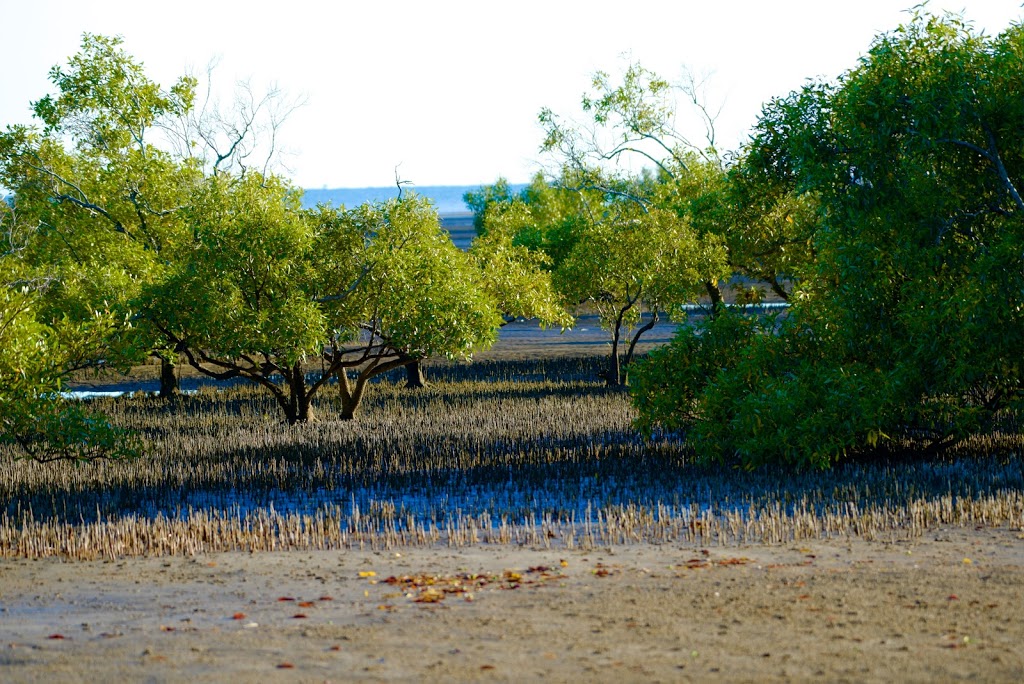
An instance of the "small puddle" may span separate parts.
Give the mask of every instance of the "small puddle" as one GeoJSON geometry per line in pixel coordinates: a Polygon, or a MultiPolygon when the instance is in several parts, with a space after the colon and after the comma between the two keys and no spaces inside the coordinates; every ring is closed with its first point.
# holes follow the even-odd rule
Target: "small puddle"
{"type": "MultiPolygon", "coordinates": [[[[58,393],[61,398],[73,400],[84,400],[100,398],[109,398],[143,396],[155,396],[159,393],[155,391],[131,390],[68,390],[58,393]]],[[[183,389],[178,391],[184,395],[194,395],[198,391],[194,389],[183,389]]]]}

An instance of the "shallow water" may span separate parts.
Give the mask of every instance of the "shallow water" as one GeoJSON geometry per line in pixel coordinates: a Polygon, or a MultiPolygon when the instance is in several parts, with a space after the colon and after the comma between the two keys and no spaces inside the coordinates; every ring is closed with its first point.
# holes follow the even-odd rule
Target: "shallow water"
{"type": "MultiPolygon", "coordinates": [[[[157,396],[159,393],[155,391],[141,390],[88,390],[80,389],[63,391],[58,394],[62,398],[72,400],[84,400],[102,398],[132,397],[139,396],[157,396]]],[[[180,389],[180,393],[187,396],[196,394],[198,390],[194,389],[180,389]]]]}
{"type": "Polygon", "coordinates": [[[921,499],[970,498],[1024,490],[1024,463],[1017,453],[980,457],[988,448],[982,441],[942,460],[846,464],[824,473],[762,468],[755,471],[690,464],[684,444],[669,435],[647,443],[631,427],[632,414],[623,392],[600,387],[592,378],[605,361],[598,356],[552,360],[498,360],[431,367],[432,388],[415,394],[399,388],[400,377],[380,378],[357,423],[327,420],[311,426],[283,427],[270,397],[251,388],[235,388],[229,393],[207,389],[171,405],[141,394],[131,401],[105,399],[124,388],[84,388],[81,392],[141,431],[155,454],[137,462],[38,466],[0,463],[0,511],[15,523],[23,518],[72,524],[123,518],[188,517],[194,513],[243,517],[271,509],[282,514],[315,515],[327,509],[346,518],[370,515],[391,526],[403,528],[409,519],[439,525],[457,516],[484,516],[526,526],[544,518],[590,523],[606,508],[637,506],[669,516],[761,510],[827,512],[846,505],[896,507],[921,499]]]}
{"type": "Polygon", "coordinates": [[[598,522],[599,511],[612,507],[638,506],[668,517],[692,517],[708,511],[718,514],[776,507],[787,514],[810,510],[819,515],[848,505],[897,507],[916,500],[951,496],[953,501],[1024,489],[1024,468],[1020,459],[970,458],[941,462],[882,465],[846,465],[827,473],[721,472],[693,466],[674,465],[654,458],[625,467],[609,458],[609,462],[408,474],[377,478],[369,483],[328,473],[309,487],[190,488],[176,487],[114,488],[102,491],[79,491],[56,497],[41,495],[17,497],[4,507],[14,521],[30,510],[35,521],[95,522],[127,516],[152,519],[158,517],[187,518],[194,513],[218,513],[241,518],[261,511],[312,516],[324,510],[337,511],[345,518],[373,515],[397,529],[404,529],[410,516],[419,524],[442,526],[453,518],[486,516],[516,525],[533,525],[544,519],[590,523],[598,522]]]}

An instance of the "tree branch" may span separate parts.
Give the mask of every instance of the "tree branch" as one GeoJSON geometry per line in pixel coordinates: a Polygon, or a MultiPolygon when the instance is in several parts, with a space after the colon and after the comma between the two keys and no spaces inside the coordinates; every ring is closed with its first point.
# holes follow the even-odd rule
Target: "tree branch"
{"type": "Polygon", "coordinates": [[[648,323],[638,328],[633,337],[629,345],[623,366],[627,366],[631,363],[635,353],[635,349],[641,336],[648,331],[655,327],[659,320],[659,314],[656,307],[652,312],[652,318],[648,323]]]}
{"type": "Polygon", "coordinates": [[[985,125],[983,127],[988,144],[988,150],[975,144],[964,140],[945,138],[936,140],[937,142],[956,145],[972,151],[976,153],[992,164],[1001,182],[1013,201],[1017,211],[1024,211],[1024,201],[1009,177],[1007,170],[999,153],[995,135],[989,126],[985,125]]]}
{"type": "MultiPolygon", "coordinates": [[[[79,194],[80,198],[55,190],[54,199],[61,201],[66,201],[85,209],[98,213],[109,221],[117,232],[124,234],[130,238],[135,239],[119,220],[102,207],[88,200],[87,196],[80,187],[44,166],[39,166],[27,162],[28,167],[54,179],[57,183],[67,185],[79,194]]],[[[39,160],[37,155],[33,154],[39,160]]],[[[40,164],[44,163],[40,160],[40,164]]]]}

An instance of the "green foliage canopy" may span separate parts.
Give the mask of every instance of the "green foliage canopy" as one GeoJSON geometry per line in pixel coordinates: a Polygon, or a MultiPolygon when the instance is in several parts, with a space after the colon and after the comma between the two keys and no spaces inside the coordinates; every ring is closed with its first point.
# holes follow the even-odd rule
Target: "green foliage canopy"
{"type": "Polygon", "coordinates": [[[1003,409],[1019,409],[1024,390],[1019,359],[1024,351],[1024,226],[1019,184],[1024,173],[1019,131],[1024,130],[1024,29],[1016,25],[995,38],[976,33],[961,18],[918,15],[907,25],[877,38],[862,62],[833,84],[814,83],[766,106],[750,149],[750,164],[783,191],[807,198],[817,206],[818,223],[809,236],[812,259],[791,299],[792,313],[775,328],[767,324],[758,335],[737,336],[711,330],[706,341],[681,340],[655,358],[643,373],[637,397],[646,424],[689,429],[695,447],[704,457],[753,464],[770,461],[823,467],[849,455],[915,440],[936,451],[991,425],[1003,409]],[[660,379],[676,364],[691,364],[700,347],[714,348],[716,335],[740,349],[703,378],[694,375],[661,386],[664,398],[655,398],[660,379]]]}
{"type": "Polygon", "coordinates": [[[146,77],[141,66],[120,49],[120,39],[85,34],[80,53],[49,73],[57,92],[32,104],[38,126],[9,126],[0,136],[0,185],[13,191],[14,212],[4,203],[4,321],[4,434],[37,460],[125,455],[133,452],[132,441],[81,405],[64,403],[57,395],[62,379],[75,370],[101,366],[123,367],[141,358],[160,342],[135,319],[129,302],[164,266],[160,256],[181,231],[179,210],[197,171],[178,162],[152,142],[171,119],[182,115],[191,104],[193,81],[184,78],[166,92],[146,77]]]}
{"type": "Polygon", "coordinates": [[[381,204],[367,204],[350,210],[321,207],[313,212],[300,209],[298,192],[280,179],[250,172],[241,178],[219,175],[212,177],[190,202],[189,217],[194,239],[176,255],[170,276],[145,291],[139,304],[147,318],[184,352],[191,366],[216,379],[244,378],[265,387],[276,399],[290,423],[312,420],[311,398],[334,377],[342,394],[342,418],[352,418],[369,378],[427,356],[469,357],[474,350],[491,345],[501,320],[472,259],[452,244],[430,202],[413,195],[381,204]],[[319,375],[307,376],[314,362],[319,365],[319,375]]]}
{"type": "Polygon", "coordinates": [[[707,291],[720,301],[719,282],[730,272],[717,195],[724,184],[725,167],[713,144],[713,119],[698,97],[692,80],[678,88],[637,64],[630,64],[617,84],[607,73],[598,72],[582,99],[583,121],[565,120],[546,108],[539,116],[546,135],[542,150],[554,155],[561,166],[556,185],[564,193],[575,193],[577,205],[573,221],[559,221],[557,233],[536,242],[561,248],[554,268],[555,285],[568,301],[595,309],[612,340],[607,378],[610,385],[622,384],[641,336],[655,325],[665,312],[675,313],[707,291]],[[698,147],[675,128],[677,94],[685,93],[708,128],[708,147],[698,147]],[[624,359],[620,359],[620,341],[629,338],[624,359]],[[630,160],[642,163],[640,172],[630,169],[630,160]]]}
{"type": "Polygon", "coordinates": [[[96,311],[84,319],[62,318],[45,322],[40,314],[47,290],[54,285],[54,279],[29,267],[18,258],[20,249],[18,220],[13,209],[5,202],[0,202],[0,233],[4,240],[4,249],[0,256],[0,382],[0,442],[14,443],[22,456],[39,461],[60,460],[84,461],[99,458],[133,457],[139,453],[137,442],[121,429],[113,427],[106,418],[93,412],[84,403],[63,401],[59,395],[63,379],[71,372],[95,363],[119,323],[109,311],[96,311]]]}

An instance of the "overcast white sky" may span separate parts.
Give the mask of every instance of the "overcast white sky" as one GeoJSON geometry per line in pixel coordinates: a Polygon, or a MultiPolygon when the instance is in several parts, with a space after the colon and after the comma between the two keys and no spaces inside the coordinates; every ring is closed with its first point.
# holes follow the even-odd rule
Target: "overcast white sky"
{"type": "MultiPolygon", "coordinates": [[[[711,74],[710,100],[725,104],[718,122],[720,148],[733,149],[744,139],[764,100],[799,87],[808,76],[833,77],[854,65],[876,35],[903,23],[914,0],[600,0],[448,1],[364,0],[357,2],[182,0],[168,3],[110,0],[0,0],[0,70],[0,126],[29,121],[29,103],[51,91],[46,72],[78,51],[82,32],[124,36],[126,51],[143,61],[150,76],[167,87],[186,70],[202,73],[210,59],[220,58],[215,80],[226,87],[246,77],[258,88],[272,83],[309,101],[282,130],[292,179],[304,187],[360,187],[393,185],[396,165],[402,178],[419,185],[465,185],[491,182],[501,175],[514,182],[526,182],[538,167],[541,134],[535,118],[542,106],[573,115],[594,70],[617,72],[625,65],[624,54],[672,81],[686,68],[711,74]]],[[[988,34],[997,34],[1022,16],[1021,0],[931,0],[929,9],[960,11],[988,34]]]]}

